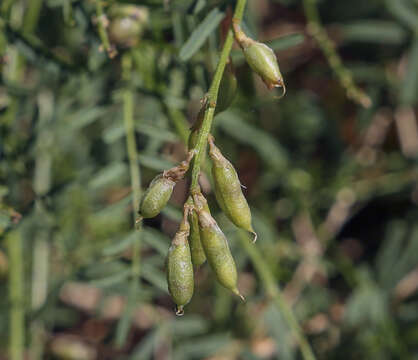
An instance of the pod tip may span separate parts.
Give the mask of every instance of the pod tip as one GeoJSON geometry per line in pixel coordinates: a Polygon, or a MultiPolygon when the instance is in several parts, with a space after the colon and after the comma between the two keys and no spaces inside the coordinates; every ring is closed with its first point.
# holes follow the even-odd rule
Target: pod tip
{"type": "Polygon", "coordinates": [[[181,305],[176,305],[175,308],[175,312],[176,316],[183,316],[184,314],[184,307],[181,305]]]}
{"type": "Polygon", "coordinates": [[[258,236],[257,233],[253,230],[249,231],[252,233],[254,237],[253,238],[252,243],[254,244],[257,240],[258,236]]]}
{"type": "Polygon", "coordinates": [[[233,293],[240,297],[243,302],[245,302],[246,301],[244,296],[241,294],[237,288],[236,288],[232,290],[233,293]]]}

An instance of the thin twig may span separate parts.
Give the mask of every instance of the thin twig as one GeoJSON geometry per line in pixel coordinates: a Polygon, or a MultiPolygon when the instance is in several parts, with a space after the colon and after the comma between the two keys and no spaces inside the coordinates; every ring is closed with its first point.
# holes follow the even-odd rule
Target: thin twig
{"type": "MultiPolygon", "coordinates": [[[[134,222],[139,209],[141,194],[140,172],[135,134],[135,126],[133,112],[133,95],[132,88],[128,85],[131,77],[132,59],[130,53],[125,53],[122,59],[122,75],[125,82],[125,88],[123,94],[123,114],[126,139],[126,144],[129,162],[132,192],[133,192],[132,202],[133,208],[133,216],[134,222]]],[[[131,280],[130,292],[128,298],[127,305],[119,323],[116,334],[116,343],[119,347],[123,345],[127,336],[131,322],[130,318],[134,307],[139,285],[140,277],[140,256],[141,240],[140,227],[137,225],[137,238],[133,245],[132,251],[131,280]]]]}
{"type": "MultiPolygon", "coordinates": [[[[201,167],[205,158],[207,143],[207,139],[212,125],[221,79],[231,51],[234,39],[232,30],[231,28],[228,32],[212,82],[206,98],[206,108],[203,121],[200,129],[196,146],[197,153],[194,159],[191,175],[191,191],[198,189],[198,181],[201,167]]],[[[242,20],[243,15],[246,3],[246,0],[238,0],[234,13],[234,18],[238,22],[242,20]]]]}
{"type": "Polygon", "coordinates": [[[98,28],[99,36],[102,43],[103,48],[106,52],[108,54],[109,58],[113,58],[117,55],[117,51],[115,47],[110,43],[106,28],[108,24],[108,20],[105,14],[104,13],[101,0],[96,0],[96,16],[97,16],[96,20],[98,28]]]}
{"type": "Polygon", "coordinates": [[[319,14],[316,3],[316,0],[305,0],[303,1],[306,17],[308,22],[307,27],[309,33],[316,41],[327,59],[330,66],[338,78],[342,86],[346,91],[347,97],[366,108],[371,106],[371,100],[369,96],[355,84],[351,73],[343,64],[341,58],[336,51],[335,45],[326,32],[321,23],[319,14]]]}
{"type": "Polygon", "coordinates": [[[249,256],[254,267],[263,283],[267,293],[269,295],[289,326],[293,335],[296,339],[299,345],[302,355],[305,360],[315,360],[315,356],[306,338],[305,337],[291,308],[286,302],[274,276],[271,272],[268,266],[257,247],[249,239],[248,234],[240,230],[239,233],[239,238],[241,245],[249,256]]]}
{"type": "Polygon", "coordinates": [[[9,300],[11,304],[10,314],[9,337],[9,342],[10,360],[23,360],[25,332],[24,331],[24,278],[22,252],[22,241],[21,234],[16,230],[9,233],[7,237],[8,253],[10,263],[9,274],[9,300]]]}

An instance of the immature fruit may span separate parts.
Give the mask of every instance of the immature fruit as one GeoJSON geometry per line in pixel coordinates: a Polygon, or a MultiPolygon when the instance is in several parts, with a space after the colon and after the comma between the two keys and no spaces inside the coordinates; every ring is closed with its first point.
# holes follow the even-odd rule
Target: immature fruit
{"type": "Polygon", "coordinates": [[[240,293],[237,286],[237,273],[236,266],[228,245],[227,239],[209,212],[204,209],[204,204],[207,202],[201,194],[194,194],[193,197],[195,204],[195,211],[197,211],[199,222],[201,241],[209,264],[221,285],[230,290],[235,294],[240,296],[243,301],[245,299],[240,293]]]}
{"type": "Polygon", "coordinates": [[[199,132],[204,119],[204,116],[206,107],[204,106],[203,105],[201,109],[200,109],[195,122],[191,128],[191,132],[189,136],[188,143],[188,147],[189,151],[195,148],[197,144],[199,132]]]}
{"type": "Polygon", "coordinates": [[[254,234],[254,241],[256,241],[257,235],[252,228],[251,219],[251,212],[247,202],[242,192],[241,185],[236,171],[232,164],[225,158],[215,144],[212,136],[209,136],[209,143],[210,147],[209,154],[213,164],[212,169],[212,173],[214,181],[215,191],[216,198],[220,207],[232,222],[238,227],[250,232],[254,234]]]}
{"type": "Polygon", "coordinates": [[[272,49],[260,42],[258,42],[246,36],[243,32],[238,24],[234,21],[233,25],[235,37],[242,50],[247,62],[253,71],[258,74],[269,89],[276,87],[283,87],[283,92],[282,96],[284,95],[286,90],[282,75],[280,71],[276,56],[272,49]]]}
{"type": "Polygon", "coordinates": [[[184,307],[192,298],[194,287],[194,283],[193,268],[188,240],[190,228],[187,218],[189,210],[186,206],[183,219],[169,249],[167,257],[167,280],[169,292],[176,306],[176,315],[180,316],[184,314],[184,307]]]}
{"type": "Polygon", "coordinates": [[[140,215],[144,218],[151,218],[157,216],[165,206],[170,198],[172,194],[176,182],[169,178],[163,177],[165,176],[161,174],[154,178],[145,193],[142,199],[140,206],[140,215]]]}
{"type": "Polygon", "coordinates": [[[226,66],[220,85],[217,100],[215,111],[215,115],[227,109],[231,104],[235,97],[237,89],[237,80],[235,75],[233,69],[231,62],[229,62],[226,66]]]}
{"type": "Polygon", "coordinates": [[[196,152],[190,151],[186,159],[177,166],[165,171],[161,174],[157,175],[150,184],[143,196],[140,205],[138,223],[143,218],[151,218],[157,216],[165,206],[170,198],[176,183],[183,178],[189,167],[191,160],[196,152]]]}
{"type": "MultiPolygon", "coordinates": [[[[194,267],[197,268],[201,266],[206,260],[206,255],[205,255],[203,247],[201,243],[199,225],[197,213],[193,211],[189,212],[190,231],[189,242],[192,262],[194,267]]],[[[193,205],[193,201],[191,197],[188,198],[187,204],[193,205]]]]}

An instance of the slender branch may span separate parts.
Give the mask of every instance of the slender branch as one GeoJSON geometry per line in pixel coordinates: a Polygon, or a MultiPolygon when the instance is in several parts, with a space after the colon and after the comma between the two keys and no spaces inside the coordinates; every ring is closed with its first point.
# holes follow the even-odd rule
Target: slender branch
{"type": "MultiPolygon", "coordinates": [[[[207,139],[212,125],[221,79],[231,51],[234,39],[232,29],[229,29],[214,76],[211,86],[206,97],[206,110],[204,114],[204,118],[200,129],[196,146],[197,153],[194,159],[191,175],[191,185],[190,190],[193,191],[198,188],[198,181],[201,167],[205,158],[207,143],[207,139]]],[[[238,0],[234,13],[234,18],[236,22],[240,22],[242,19],[247,0],[238,0]]]]}
{"type": "Polygon", "coordinates": [[[277,282],[257,247],[249,240],[248,234],[240,230],[239,233],[239,239],[243,247],[250,259],[259,277],[263,283],[267,293],[270,297],[282,315],[289,326],[293,335],[296,339],[299,345],[302,355],[305,360],[316,360],[312,350],[299,325],[297,320],[290,307],[286,302],[284,298],[277,282]]]}
{"type": "MultiPolygon", "coordinates": [[[[133,217],[134,221],[139,210],[141,191],[140,172],[135,134],[135,126],[133,112],[133,91],[129,84],[131,76],[132,62],[132,58],[130,53],[125,53],[122,59],[122,76],[125,83],[125,88],[123,94],[123,114],[126,139],[126,144],[130,170],[131,184],[133,195],[132,199],[133,211],[133,217]]],[[[137,227],[137,238],[133,245],[132,251],[131,280],[130,291],[127,302],[126,308],[118,324],[116,335],[116,344],[121,347],[126,339],[131,323],[131,314],[134,307],[139,286],[140,278],[140,258],[141,240],[140,227],[137,227]]]]}
{"type": "Polygon", "coordinates": [[[10,261],[9,276],[9,300],[11,304],[10,316],[9,335],[9,342],[10,360],[23,360],[24,344],[24,338],[25,334],[24,327],[24,277],[23,270],[22,247],[22,241],[20,233],[17,231],[13,231],[8,234],[7,240],[9,260],[10,261]]]}
{"type": "Polygon", "coordinates": [[[99,36],[102,43],[103,48],[107,53],[109,57],[109,58],[113,58],[117,55],[117,51],[115,47],[111,45],[108,36],[106,29],[106,28],[108,24],[108,20],[105,15],[103,9],[101,0],[96,0],[96,12],[97,20],[96,18],[98,28],[99,36]]]}
{"type": "Polygon", "coordinates": [[[353,78],[352,74],[343,64],[341,58],[336,51],[334,42],[329,37],[321,23],[318,9],[316,4],[316,0],[303,0],[306,18],[308,23],[307,28],[309,33],[316,41],[327,59],[330,66],[338,78],[341,85],[345,90],[348,98],[367,108],[371,106],[371,100],[368,95],[355,84],[353,78]]]}

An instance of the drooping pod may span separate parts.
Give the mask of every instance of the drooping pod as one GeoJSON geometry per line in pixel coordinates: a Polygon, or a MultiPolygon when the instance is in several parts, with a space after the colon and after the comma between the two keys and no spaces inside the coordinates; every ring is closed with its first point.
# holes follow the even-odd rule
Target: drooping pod
{"type": "Polygon", "coordinates": [[[253,71],[258,74],[269,89],[276,87],[283,87],[283,92],[282,96],[284,96],[286,89],[274,51],[266,45],[260,42],[258,42],[246,36],[236,21],[233,21],[233,26],[235,38],[242,50],[247,62],[253,71]]]}
{"type": "Polygon", "coordinates": [[[174,187],[179,180],[183,178],[188,169],[191,160],[194,155],[194,151],[190,151],[187,158],[177,166],[171,169],[165,171],[154,178],[145,192],[141,200],[139,213],[140,219],[145,218],[151,218],[157,216],[166,205],[172,194],[174,187]]]}
{"type": "Polygon", "coordinates": [[[199,224],[201,240],[209,265],[214,272],[219,283],[240,297],[244,301],[245,299],[240,293],[237,286],[237,271],[236,266],[228,245],[227,239],[218,225],[209,212],[204,209],[206,201],[202,194],[193,194],[193,198],[195,205],[195,211],[197,212],[199,224]]]}
{"type": "Polygon", "coordinates": [[[176,182],[169,178],[165,178],[163,174],[158,174],[152,181],[143,196],[140,207],[140,215],[144,218],[151,218],[157,216],[165,206],[170,198],[172,194],[176,182]]]}
{"type": "Polygon", "coordinates": [[[214,143],[214,138],[210,135],[208,139],[210,148],[209,150],[209,154],[212,161],[212,173],[214,181],[215,193],[218,204],[230,220],[238,227],[250,232],[254,235],[254,242],[256,241],[257,235],[253,229],[252,222],[251,212],[245,197],[242,192],[241,185],[236,171],[232,164],[223,156],[221,152],[214,143]]]}
{"type": "Polygon", "coordinates": [[[204,115],[206,107],[204,104],[199,111],[197,118],[195,122],[191,128],[191,132],[188,139],[188,147],[189,151],[190,151],[196,147],[198,139],[199,132],[204,119],[204,115]]]}
{"type": "Polygon", "coordinates": [[[176,315],[180,316],[184,314],[184,307],[191,299],[193,295],[194,285],[194,281],[193,268],[190,249],[188,241],[190,230],[188,219],[189,208],[186,204],[184,212],[183,219],[169,249],[166,262],[167,268],[167,280],[169,292],[176,306],[176,315]]]}

